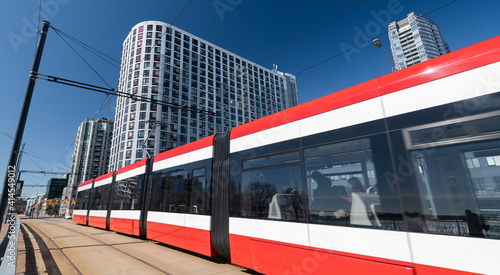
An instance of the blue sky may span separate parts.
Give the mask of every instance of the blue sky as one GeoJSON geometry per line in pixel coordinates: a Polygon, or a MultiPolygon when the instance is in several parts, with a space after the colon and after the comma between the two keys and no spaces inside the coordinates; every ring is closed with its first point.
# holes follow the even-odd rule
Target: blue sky
{"type": "MultiPolygon", "coordinates": [[[[401,20],[410,12],[426,14],[453,0],[364,0],[348,1],[314,0],[309,1],[287,0],[193,0],[174,25],[250,60],[259,62],[301,37],[335,18],[336,20],[261,63],[271,69],[275,63],[280,71],[296,74],[301,102],[306,102],[391,72],[391,66],[381,50],[368,43],[341,55],[342,50],[378,36],[389,53],[389,42],[386,32],[388,22],[401,20]],[[338,56],[308,70],[304,70],[337,54],[338,56]],[[343,15],[341,14],[359,4],[359,6],[343,15]]],[[[94,117],[107,97],[102,94],[38,80],[36,84],[23,140],[26,145],[20,169],[24,170],[69,171],[77,128],[84,119],[94,117]]],[[[122,43],[133,26],[141,21],[156,20],[171,23],[190,0],[139,1],[43,0],[41,18],[50,21],[52,25],[117,60],[121,59],[122,43]]],[[[0,11],[1,28],[0,33],[0,47],[3,57],[0,69],[2,107],[0,111],[0,175],[3,182],[12,142],[16,129],[36,46],[36,35],[34,31],[38,25],[40,0],[19,0],[15,1],[3,1],[0,11]]],[[[453,51],[499,35],[500,17],[500,2],[495,0],[476,1],[459,0],[426,16],[439,24],[445,40],[453,51]]],[[[51,28],[48,35],[39,72],[101,86],[107,86],[65,43],[51,28]]],[[[73,47],[87,60],[112,87],[118,87],[119,70],[72,43],[73,47]]],[[[51,178],[60,175],[22,174],[25,185],[44,185],[51,178]]],[[[114,98],[96,117],[114,118],[114,98]]],[[[25,186],[23,197],[45,192],[45,187],[25,186]]]]}

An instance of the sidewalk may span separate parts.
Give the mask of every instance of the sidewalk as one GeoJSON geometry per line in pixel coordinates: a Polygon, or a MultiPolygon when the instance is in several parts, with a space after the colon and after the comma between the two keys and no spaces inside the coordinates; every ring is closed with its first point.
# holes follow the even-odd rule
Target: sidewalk
{"type": "MultiPolygon", "coordinates": [[[[21,223],[19,235],[18,249],[16,270],[16,274],[29,274],[27,275],[36,274],[40,274],[38,271],[35,256],[35,251],[32,243],[29,237],[27,236],[26,231],[23,226],[22,221],[21,223]]],[[[28,218],[24,215],[19,217],[20,220],[28,218]]]]}
{"type": "MultiPolygon", "coordinates": [[[[40,274],[37,268],[35,257],[35,250],[32,244],[30,239],[27,235],[25,230],[21,222],[19,229],[19,238],[17,244],[17,249],[16,267],[15,274],[40,274]]],[[[6,224],[2,224],[2,228],[0,232],[0,243],[6,246],[9,242],[9,236],[7,236],[9,229],[9,225],[7,222],[6,224]]],[[[20,221],[27,218],[26,216],[22,215],[18,215],[20,221]]],[[[2,256],[5,251],[5,247],[1,247],[0,250],[2,252],[2,256]]]]}
{"type": "MultiPolygon", "coordinates": [[[[28,274],[37,274],[36,269],[35,262],[30,259],[28,254],[26,253],[27,249],[32,249],[32,247],[26,245],[22,232],[18,232],[19,234],[19,238],[17,241],[12,235],[10,223],[6,223],[2,224],[2,228],[0,232],[0,253],[2,258],[3,256],[1,263],[3,272],[7,272],[10,274],[28,274]],[[12,242],[16,242],[17,248],[18,253],[13,261],[10,259],[11,255],[7,255],[9,251],[14,252],[6,248],[13,246],[11,244],[12,242]],[[13,266],[11,267],[9,266],[15,263],[16,269],[14,270],[13,266]]],[[[23,229],[20,227],[15,229],[20,231],[23,229]]],[[[18,216],[21,220],[24,216],[18,216]]]]}

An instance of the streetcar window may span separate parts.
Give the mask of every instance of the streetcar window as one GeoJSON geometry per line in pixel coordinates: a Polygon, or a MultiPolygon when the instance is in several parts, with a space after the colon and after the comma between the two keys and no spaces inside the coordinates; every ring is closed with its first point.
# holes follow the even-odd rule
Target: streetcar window
{"type": "Polygon", "coordinates": [[[156,211],[169,212],[186,213],[186,201],[187,191],[186,187],[187,181],[187,172],[183,169],[174,169],[176,170],[155,172],[152,178],[153,182],[152,189],[152,193],[150,205],[150,211],[156,211]]]}
{"type": "Polygon", "coordinates": [[[254,169],[249,170],[244,170],[242,174],[241,205],[241,216],[249,218],[266,219],[290,221],[306,221],[305,200],[305,194],[302,184],[302,174],[300,164],[293,164],[299,161],[299,152],[297,152],[268,156],[256,159],[244,160],[243,167],[254,169]],[[265,164],[272,167],[261,167],[265,164]],[[263,160],[258,164],[257,160],[263,160]],[[280,162],[281,166],[275,166],[280,162]],[[284,160],[291,160],[290,162],[284,160]]]}
{"type": "Polygon", "coordinates": [[[208,203],[208,198],[207,194],[208,190],[206,174],[205,168],[199,168],[197,169],[193,169],[192,174],[192,178],[188,182],[188,191],[191,191],[189,203],[190,207],[191,213],[198,214],[209,214],[208,203]]]}
{"type": "Polygon", "coordinates": [[[500,165],[496,165],[500,157],[500,143],[498,139],[500,120],[500,116],[483,117],[487,115],[477,115],[470,117],[452,120],[445,123],[420,126],[405,130],[407,146],[411,150],[410,155],[415,174],[425,229],[429,233],[463,236],[483,237],[500,239],[500,165]],[[413,138],[417,132],[419,139],[413,138]]]}
{"type": "Polygon", "coordinates": [[[74,210],[75,209],[80,210],[87,210],[88,208],[89,197],[90,195],[91,190],[89,189],[86,190],[78,192],[74,210]]]}
{"type": "Polygon", "coordinates": [[[107,184],[107,185],[96,187],[94,193],[95,191],[94,196],[93,203],[91,206],[91,210],[107,210],[109,199],[110,184],[107,184]]]}
{"type": "Polygon", "coordinates": [[[243,161],[243,168],[244,170],[262,167],[266,167],[287,164],[294,164],[299,163],[300,158],[299,155],[299,151],[294,151],[296,152],[284,153],[270,156],[260,157],[243,161]]]}
{"type": "Polygon", "coordinates": [[[141,210],[141,198],[142,188],[144,180],[144,174],[136,176],[117,181],[114,186],[113,189],[114,194],[112,210],[141,210]]]}
{"type": "Polygon", "coordinates": [[[500,142],[485,142],[477,144],[466,144],[455,146],[435,148],[431,151],[417,151],[411,152],[411,157],[416,173],[417,185],[419,190],[421,204],[427,232],[431,233],[453,235],[500,238],[500,193],[498,182],[500,175],[500,166],[490,165],[487,161],[500,154],[500,142]]]}
{"type": "Polygon", "coordinates": [[[398,201],[396,189],[387,179],[387,172],[390,172],[390,158],[387,148],[387,142],[383,134],[372,137],[318,146],[304,149],[304,159],[306,172],[309,214],[313,223],[322,223],[349,226],[362,226],[380,228],[392,230],[403,230],[402,218],[398,201]]]}
{"type": "Polygon", "coordinates": [[[444,143],[449,144],[454,141],[461,142],[465,139],[476,139],[487,138],[493,134],[500,134],[500,116],[495,116],[481,117],[484,115],[478,115],[476,116],[472,116],[466,119],[457,119],[451,120],[444,125],[439,125],[440,123],[433,124],[423,128],[417,127],[417,129],[407,131],[409,142],[414,147],[422,146],[427,148],[431,143],[434,145],[438,145],[444,143]]]}
{"type": "MultiPolygon", "coordinates": [[[[380,204],[379,198],[375,191],[375,185],[376,181],[369,140],[368,138],[357,140],[319,146],[304,150],[304,155],[308,180],[309,208],[313,220],[326,221],[333,221],[338,220],[347,224],[351,215],[359,214],[360,218],[354,222],[366,225],[373,225],[369,217],[374,217],[373,211],[367,211],[367,209],[376,209],[380,204]],[[353,193],[362,194],[370,197],[369,200],[370,205],[366,205],[365,209],[359,209],[356,211],[364,213],[351,213],[351,208],[353,197],[353,193]],[[368,195],[365,190],[374,191],[368,195]],[[363,221],[361,215],[367,216],[363,221]]],[[[354,199],[358,199],[359,195],[354,199]]]]}

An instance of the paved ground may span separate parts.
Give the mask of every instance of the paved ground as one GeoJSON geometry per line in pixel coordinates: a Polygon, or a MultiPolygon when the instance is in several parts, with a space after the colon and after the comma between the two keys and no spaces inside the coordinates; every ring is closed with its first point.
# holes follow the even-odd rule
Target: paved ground
{"type": "Polygon", "coordinates": [[[220,274],[225,275],[248,274],[259,274],[224,262],[217,262],[205,257],[179,250],[147,240],[133,237],[91,227],[78,225],[69,220],[58,218],[41,217],[40,219],[21,218],[21,225],[16,274],[134,274],[220,274]]]}

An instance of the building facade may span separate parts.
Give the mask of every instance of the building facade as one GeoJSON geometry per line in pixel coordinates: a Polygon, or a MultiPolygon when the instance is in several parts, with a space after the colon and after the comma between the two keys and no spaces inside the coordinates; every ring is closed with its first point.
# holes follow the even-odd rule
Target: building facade
{"type": "Polygon", "coordinates": [[[48,199],[62,198],[61,197],[63,193],[63,189],[68,185],[68,179],[64,177],[65,178],[52,178],[48,181],[45,196],[48,199]]]}
{"type": "Polygon", "coordinates": [[[126,93],[130,97],[118,97],[117,101],[109,170],[115,170],[142,159],[181,145],[218,133],[225,132],[236,126],[285,109],[298,104],[297,85],[294,76],[266,68],[180,29],[163,22],[155,21],[144,21],[133,27],[123,44],[122,61],[119,85],[119,91],[126,93]],[[140,100],[132,96],[140,96],[170,104],[170,107],[140,100]],[[193,112],[179,106],[215,113],[215,115],[193,112]]]}
{"type": "Polygon", "coordinates": [[[113,127],[114,122],[108,119],[104,118],[96,120],[87,118],[81,124],[78,129],[75,144],[74,152],[72,156],[71,171],[68,179],[67,186],[59,197],[62,197],[60,211],[63,215],[73,208],[74,199],[74,195],[79,184],[90,179],[95,178],[106,173],[109,166],[110,152],[112,139],[113,127]]]}
{"type": "Polygon", "coordinates": [[[448,44],[444,42],[438,25],[433,21],[421,15],[412,12],[404,19],[398,22],[391,22],[388,27],[388,33],[395,65],[396,69],[399,70],[450,52],[448,44]]]}
{"type": "Polygon", "coordinates": [[[105,118],[95,120],[86,118],[79,127],[77,133],[74,152],[72,156],[71,171],[68,183],[69,186],[76,186],[85,181],[96,177],[106,173],[108,169],[113,127],[113,121],[105,118]]]}

